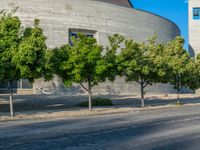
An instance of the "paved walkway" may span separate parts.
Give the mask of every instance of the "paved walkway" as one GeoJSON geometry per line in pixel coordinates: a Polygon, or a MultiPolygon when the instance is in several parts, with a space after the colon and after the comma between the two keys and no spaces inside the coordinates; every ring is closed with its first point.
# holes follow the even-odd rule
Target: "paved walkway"
{"type": "MultiPolygon", "coordinates": [[[[63,96],[57,95],[59,96],[47,95],[14,95],[14,109],[17,115],[13,119],[31,119],[42,118],[40,119],[53,118],[67,117],[71,118],[76,117],[81,117],[93,115],[97,115],[123,113],[127,113],[127,112],[140,110],[140,101],[138,97],[132,96],[100,96],[110,98],[113,102],[114,106],[108,107],[96,107],[92,113],[86,108],[77,107],[76,105],[82,101],[87,101],[87,96],[63,96]]],[[[164,107],[168,107],[177,106],[176,103],[177,102],[176,95],[167,95],[169,96],[163,95],[147,95],[145,101],[146,109],[159,109],[164,107]]],[[[8,95],[0,95],[0,121],[8,120],[12,119],[9,117],[9,106],[8,95]]],[[[190,104],[194,105],[200,104],[200,99],[198,95],[182,95],[180,102],[183,104],[190,104]]]]}
{"type": "MultiPolygon", "coordinates": [[[[64,109],[71,108],[83,101],[87,101],[87,96],[71,96],[51,95],[15,95],[14,97],[15,109],[17,111],[29,111],[36,110],[57,109],[64,109]]],[[[115,107],[124,107],[128,106],[135,107],[140,107],[140,100],[138,97],[134,96],[121,96],[115,95],[117,96],[93,96],[96,97],[104,97],[108,98],[112,100],[115,107]]],[[[148,95],[146,96],[145,105],[148,106],[161,106],[169,104],[173,104],[177,102],[176,95],[148,95]]],[[[200,103],[200,96],[198,95],[182,95],[180,101],[182,104],[193,103],[200,103]]],[[[5,112],[9,111],[9,106],[8,95],[0,95],[0,112],[5,112]]]]}

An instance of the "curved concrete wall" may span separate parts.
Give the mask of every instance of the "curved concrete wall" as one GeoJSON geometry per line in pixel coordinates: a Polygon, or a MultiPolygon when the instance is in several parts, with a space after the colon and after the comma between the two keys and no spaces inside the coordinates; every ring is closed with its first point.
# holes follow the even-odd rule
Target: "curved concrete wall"
{"type": "MultiPolygon", "coordinates": [[[[176,36],[180,34],[180,30],[175,24],[168,20],[156,15],[143,11],[108,3],[102,1],[90,0],[1,0],[0,9],[10,10],[16,7],[20,7],[16,13],[16,15],[20,17],[24,26],[31,25],[34,19],[37,18],[41,20],[41,26],[44,30],[44,32],[47,37],[47,45],[51,48],[65,44],[69,39],[69,29],[81,29],[97,31],[96,36],[97,39],[100,44],[106,45],[108,41],[107,39],[108,35],[111,35],[117,33],[124,35],[125,37],[132,38],[139,41],[145,41],[156,32],[158,34],[158,38],[160,42],[166,42],[172,39],[176,36]]],[[[36,91],[40,90],[40,88],[46,85],[47,89],[56,89],[53,87],[59,87],[59,83],[56,79],[50,83],[40,84],[36,82],[35,85],[36,91]]],[[[128,86],[123,81],[115,85],[111,84],[107,87],[107,83],[102,85],[106,87],[101,86],[99,87],[112,89],[113,85],[119,87],[119,91],[118,94],[125,92],[123,86],[128,86]]],[[[172,87],[166,89],[171,91],[172,87]]],[[[159,88],[157,88],[159,93],[159,88]]],[[[130,87],[131,89],[134,87],[130,87]]]]}

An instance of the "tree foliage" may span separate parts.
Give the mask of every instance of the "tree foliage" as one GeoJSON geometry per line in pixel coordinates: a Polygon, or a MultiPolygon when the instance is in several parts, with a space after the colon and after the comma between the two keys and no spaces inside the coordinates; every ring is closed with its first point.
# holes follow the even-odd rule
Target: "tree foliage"
{"type": "Polygon", "coordinates": [[[167,43],[165,46],[164,56],[163,59],[167,65],[166,67],[167,69],[167,73],[165,77],[165,79],[168,83],[172,84],[177,91],[178,97],[179,99],[179,96],[180,92],[183,87],[188,87],[192,88],[192,85],[189,85],[190,78],[192,75],[192,69],[191,71],[193,61],[191,59],[188,52],[185,51],[183,47],[184,45],[184,39],[180,37],[176,37],[175,39],[167,43]],[[188,75],[191,74],[191,76],[188,75]]]}
{"type": "Polygon", "coordinates": [[[56,70],[56,74],[63,79],[64,84],[66,85],[70,85],[74,83],[77,83],[81,85],[84,90],[88,92],[89,98],[89,109],[92,110],[91,95],[92,97],[92,87],[96,85],[100,82],[101,82],[105,81],[105,77],[104,74],[106,71],[106,67],[105,62],[101,54],[103,50],[102,46],[98,45],[96,39],[87,36],[83,34],[79,33],[77,38],[73,38],[72,40],[73,44],[72,46],[68,45],[63,46],[60,48],[55,50],[55,55],[54,53],[55,59],[55,66],[57,66],[56,70]]]}
{"type": "Polygon", "coordinates": [[[104,56],[103,57],[105,61],[107,69],[105,70],[107,70],[105,74],[104,74],[107,79],[108,77],[108,80],[113,81],[116,79],[116,76],[121,75],[120,69],[118,69],[121,65],[120,66],[120,62],[118,58],[119,54],[123,45],[123,43],[125,39],[122,35],[116,34],[112,35],[114,36],[110,36],[108,37],[109,45],[106,47],[106,51],[104,56]]]}
{"type": "Polygon", "coordinates": [[[19,79],[20,75],[15,63],[13,61],[13,57],[18,49],[19,44],[20,40],[20,27],[21,23],[19,18],[18,17],[14,17],[10,14],[2,13],[0,17],[0,63],[1,69],[0,74],[0,78],[4,83],[8,83],[10,102],[10,113],[12,117],[14,115],[13,104],[12,84],[14,80],[19,79]]]}
{"type": "Polygon", "coordinates": [[[46,37],[44,36],[43,31],[39,26],[39,21],[37,18],[34,22],[34,27],[29,27],[24,30],[26,31],[24,31],[19,44],[18,49],[15,54],[13,58],[13,62],[14,62],[17,68],[20,72],[20,77],[23,78],[27,78],[31,81],[34,81],[34,79],[38,79],[39,78],[44,77],[45,71],[46,56],[45,56],[47,52],[47,47],[45,41],[46,41],[46,37]]]}
{"type": "Polygon", "coordinates": [[[2,78],[0,78],[4,81],[12,81],[19,78],[19,73],[14,62],[13,61],[13,57],[15,54],[17,52],[20,40],[19,31],[20,33],[20,27],[21,23],[19,18],[17,17],[13,17],[10,15],[6,15],[4,14],[0,19],[0,58],[1,62],[2,78]]]}
{"type": "Polygon", "coordinates": [[[14,80],[18,80],[24,78],[28,78],[31,82],[35,79],[43,77],[45,73],[44,72],[46,68],[46,61],[47,57],[46,53],[47,47],[45,43],[46,38],[43,33],[42,29],[39,26],[39,20],[36,19],[34,22],[34,27],[28,27],[21,31],[21,22],[19,18],[10,14],[2,12],[0,19],[0,65],[1,69],[0,74],[0,80],[8,83],[8,87],[10,95],[10,108],[11,116],[15,115],[14,114],[13,103],[13,97],[12,84],[14,80]]]}
{"type": "Polygon", "coordinates": [[[156,38],[152,37],[147,43],[141,42],[137,42],[131,39],[129,41],[129,39],[125,41],[125,47],[123,48],[119,57],[121,64],[119,68],[122,73],[125,77],[126,82],[131,82],[133,81],[138,82],[141,88],[141,104],[143,108],[144,106],[144,88],[145,90],[146,86],[154,84],[152,83],[157,83],[161,80],[159,80],[164,73],[162,69],[162,67],[159,67],[160,59],[158,53],[163,50],[161,49],[163,48],[161,44],[157,44],[156,42],[156,38]]]}

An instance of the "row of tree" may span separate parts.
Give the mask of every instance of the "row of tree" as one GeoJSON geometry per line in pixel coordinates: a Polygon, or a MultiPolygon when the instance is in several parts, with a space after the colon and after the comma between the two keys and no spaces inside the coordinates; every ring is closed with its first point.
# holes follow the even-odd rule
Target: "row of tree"
{"type": "Polygon", "coordinates": [[[72,38],[73,46],[67,44],[59,48],[53,49],[50,61],[54,67],[55,74],[62,78],[66,86],[76,83],[80,84],[88,93],[89,97],[89,109],[92,110],[92,87],[101,82],[105,82],[107,80],[114,81],[118,77],[125,77],[125,82],[136,82],[140,85],[141,97],[141,106],[144,107],[144,96],[145,92],[144,90],[147,86],[158,83],[168,84],[172,84],[177,91],[177,95],[178,99],[182,88],[187,88],[193,90],[200,88],[200,56],[195,59],[190,57],[189,53],[184,48],[184,39],[180,37],[177,37],[173,40],[167,43],[158,43],[156,36],[151,37],[147,42],[139,42],[132,39],[127,39],[118,34],[109,37],[109,44],[105,49],[97,43],[96,39],[87,36],[83,34],[79,33],[77,38],[72,38]]]}
{"type": "Polygon", "coordinates": [[[87,35],[79,33],[77,37],[72,38],[72,44],[66,44],[58,48],[51,50],[46,47],[46,40],[42,28],[39,27],[39,20],[35,19],[33,27],[22,28],[20,19],[17,17],[10,14],[1,13],[0,22],[0,81],[7,82],[10,93],[10,104],[11,116],[14,115],[13,107],[12,84],[14,80],[18,80],[23,78],[27,78],[33,83],[35,79],[42,78],[46,80],[51,80],[56,73],[63,81],[64,85],[69,86],[75,83],[80,84],[84,90],[88,92],[89,102],[89,109],[92,110],[92,88],[96,85],[107,80],[114,81],[118,77],[125,77],[126,82],[137,82],[141,88],[141,106],[144,107],[144,89],[149,85],[157,83],[168,83],[173,84],[179,95],[181,88],[186,87],[194,90],[200,87],[200,56],[195,60],[189,56],[189,53],[183,49],[184,41],[180,36],[165,44],[157,42],[156,36],[154,36],[146,42],[138,42],[131,39],[127,39],[120,35],[116,34],[108,38],[109,43],[106,48],[98,44],[95,38],[87,37],[87,35]]]}
{"type": "Polygon", "coordinates": [[[29,79],[32,83],[36,78],[43,78],[48,79],[48,74],[47,76],[45,70],[48,69],[48,65],[46,64],[47,60],[47,47],[45,43],[46,39],[43,33],[43,31],[39,26],[39,20],[35,19],[33,27],[22,28],[20,19],[16,16],[12,16],[12,14],[8,14],[3,11],[0,17],[0,79],[1,83],[7,83],[9,91],[10,109],[10,113],[12,117],[14,115],[13,104],[13,92],[12,87],[13,81],[25,78],[29,79]]]}

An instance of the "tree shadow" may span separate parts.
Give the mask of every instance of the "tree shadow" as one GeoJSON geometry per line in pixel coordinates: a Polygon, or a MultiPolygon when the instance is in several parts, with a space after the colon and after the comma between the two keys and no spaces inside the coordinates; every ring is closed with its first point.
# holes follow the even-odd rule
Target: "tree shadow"
{"type": "Polygon", "coordinates": [[[200,138],[197,134],[193,133],[192,134],[188,134],[183,136],[177,137],[179,138],[175,137],[176,138],[172,137],[170,139],[166,139],[162,141],[160,141],[156,143],[153,144],[158,145],[154,148],[151,149],[154,150],[195,150],[199,149],[200,145],[199,141],[200,139],[200,138]]]}
{"type": "MultiPolygon", "coordinates": [[[[163,99],[161,99],[157,97],[149,97],[145,99],[145,105],[146,107],[161,106],[172,104],[178,105],[187,104],[196,104],[200,103],[200,97],[190,98],[182,98],[178,99],[174,98],[172,99],[168,99],[167,97],[163,99]],[[179,103],[181,104],[177,104],[177,101],[181,102],[179,103]]],[[[141,102],[139,98],[125,98],[121,97],[123,98],[116,98],[114,101],[114,106],[126,106],[141,107],[141,102]]]]}
{"type": "MultiPolygon", "coordinates": [[[[53,110],[58,110],[72,108],[76,106],[74,105],[81,102],[87,100],[87,96],[67,96],[53,95],[55,96],[49,95],[40,94],[38,95],[14,95],[14,110],[18,112],[29,111],[34,111],[53,110]]],[[[0,112],[8,112],[9,110],[9,103],[8,96],[6,95],[1,95],[0,98],[0,112]]]]}
{"type": "MultiPolygon", "coordinates": [[[[86,109],[84,108],[77,107],[77,106],[80,102],[87,101],[88,97],[84,95],[80,96],[81,95],[77,96],[55,95],[50,95],[40,94],[38,95],[14,95],[14,110],[17,112],[32,111],[36,111],[41,112],[45,110],[61,111],[62,110],[69,110],[73,108],[76,109],[86,109]]],[[[139,98],[135,97],[131,98],[130,96],[118,95],[101,95],[100,97],[107,98],[111,99],[113,102],[113,106],[105,107],[106,108],[117,108],[130,107],[137,108],[141,107],[141,103],[139,98]]],[[[147,97],[145,101],[145,106],[147,107],[162,106],[171,104],[175,104],[177,103],[177,99],[168,99],[167,97],[163,99],[159,99],[158,97],[154,97],[150,96],[152,97],[147,97]]],[[[0,112],[9,112],[9,104],[8,95],[0,95],[0,112]]],[[[197,98],[183,98],[179,99],[181,105],[182,104],[188,104],[190,103],[195,104],[200,103],[200,97],[195,97],[197,98]]],[[[93,96],[95,97],[99,97],[100,96],[93,96]]]]}

